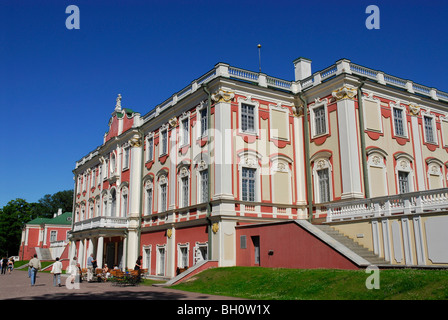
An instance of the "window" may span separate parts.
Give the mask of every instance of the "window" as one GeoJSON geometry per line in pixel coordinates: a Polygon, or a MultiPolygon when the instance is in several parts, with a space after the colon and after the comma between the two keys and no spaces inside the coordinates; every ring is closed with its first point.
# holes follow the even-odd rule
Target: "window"
{"type": "Polygon", "coordinates": [[[188,251],[188,244],[181,244],[183,245],[178,245],[178,264],[179,268],[186,268],[189,266],[188,251]]]}
{"type": "Polygon", "coordinates": [[[182,191],[181,189],[182,195],[182,205],[183,207],[187,207],[189,203],[189,181],[188,176],[181,178],[181,185],[182,191]]]}
{"type": "Polygon", "coordinates": [[[54,242],[57,241],[57,232],[56,230],[52,230],[50,233],[50,242],[54,242]]]}
{"type": "Polygon", "coordinates": [[[404,125],[403,114],[404,114],[403,109],[397,108],[393,108],[393,114],[394,128],[394,132],[396,136],[406,136],[405,131],[404,125]]]}
{"type": "Polygon", "coordinates": [[[125,147],[124,149],[123,162],[123,170],[129,168],[129,161],[130,149],[129,147],[125,147]]]}
{"type": "Polygon", "coordinates": [[[161,142],[162,144],[161,149],[162,147],[161,154],[162,155],[163,155],[167,154],[168,146],[168,141],[167,130],[165,130],[161,132],[162,137],[161,142]]]}
{"type": "Polygon", "coordinates": [[[256,169],[243,167],[242,170],[242,200],[245,201],[250,201],[254,202],[255,200],[255,177],[256,169]]]}
{"type": "Polygon", "coordinates": [[[111,157],[110,166],[110,172],[112,176],[115,172],[116,166],[116,159],[115,154],[112,153],[111,157]]]}
{"type": "Polygon", "coordinates": [[[409,184],[409,173],[407,172],[399,171],[398,174],[398,182],[399,192],[400,194],[404,193],[408,193],[410,191],[409,184]]]}
{"type": "Polygon", "coordinates": [[[330,195],[329,174],[329,170],[330,169],[326,168],[317,171],[318,177],[319,192],[320,200],[321,203],[330,201],[330,195]]]}
{"type": "Polygon", "coordinates": [[[323,203],[327,202],[332,201],[333,196],[332,181],[332,168],[330,160],[333,155],[329,152],[325,151],[321,151],[310,158],[313,163],[313,184],[314,196],[316,203],[323,203]]]}
{"type": "Polygon", "coordinates": [[[186,118],[182,120],[182,132],[181,136],[182,140],[181,141],[181,145],[188,145],[189,143],[189,122],[188,118],[186,118]]]}
{"type": "Polygon", "coordinates": [[[204,203],[208,201],[209,200],[208,191],[208,171],[207,169],[205,170],[200,171],[200,184],[201,188],[200,192],[201,196],[201,202],[204,203]]]}
{"type": "Polygon", "coordinates": [[[205,108],[200,111],[200,137],[202,137],[206,135],[207,127],[208,123],[207,125],[208,120],[207,109],[205,108]]]}
{"type": "Polygon", "coordinates": [[[123,193],[122,198],[122,216],[125,217],[127,216],[128,201],[128,197],[127,193],[123,193]]]}
{"type": "Polygon", "coordinates": [[[153,159],[153,150],[154,142],[153,137],[152,137],[148,139],[147,144],[147,161],[152,161],[153,159]]]}
{"type": "Polygon", "coordinates": [[[167,188],[166,177],[164,176],[160,178],[160,202],[159,209],[160,207],[160,212],[166,211],[167,209],[167,188]]]}
{"type": "Polygon", "coordinates": [[[425,141],[429,143],[436,143],[434,132],[434,128],[433,119],[432,117],[425,116],[423,117],[424,121],[425,140],[425,141]]]}
{"type": "Polygon", "coordinates": [[[241,130],[244,132],[255,132],[255,110],[254,112],[255,107],[253,105],[243,104],[241,106],[241,130]]]}
{"type": "Polygon", "coordinates": [[[116,216],[116,193],[115,189],[112,189],[111,194],[111,216],[114,217],[116,216]]]}
{"type": "Polygon", "coordinates": [[[325,108],[324,106],[320,106],[320,107],[313,109],[314,115],[314,119],[315,129],[314,134],[317,135],[325,134],[326,132],[326,121],[325,108]]]}
{"type": "Polygon", "coordinates": [[[146,204],[147,208],[146,210],[147,214],[151,214],[152,206],[153,191],[152,188],[150,189],[148,189],[146,193],[146,200],[147,200],[146,204]]]}

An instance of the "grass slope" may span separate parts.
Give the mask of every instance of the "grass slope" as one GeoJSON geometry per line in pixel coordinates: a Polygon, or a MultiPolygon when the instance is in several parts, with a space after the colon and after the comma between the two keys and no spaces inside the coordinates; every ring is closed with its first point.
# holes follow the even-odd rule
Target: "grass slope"
{"type": "Polygon", "coordinates": [[[175,286],[172,288],[188,291],[210,294],[262,300],[439,300],[448,299],[448,270],[421,270],[407,269],[379,270],[380,289],[366,289],[366,281],[371,274],[361,270],[353,271],[325,269],[304,270],[300,269],[278,269],[250,267],[211,268],[197,275],[190,280],[175,286]]]}

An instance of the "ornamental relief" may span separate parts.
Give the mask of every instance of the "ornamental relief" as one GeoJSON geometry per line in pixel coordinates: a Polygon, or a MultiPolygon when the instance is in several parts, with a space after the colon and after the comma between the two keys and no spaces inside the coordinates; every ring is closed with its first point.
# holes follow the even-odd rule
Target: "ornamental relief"
{"type": "Polygon", "coordinates": [[[216,102],[230,102],[234,99],[235,95],[233,92],[229,91],[225,91],[221,89],[220,90],[216,92],[211,95],[212,100],[216,102]]]}
{"type": "Polygon", "coordinates": [[[357,95],[357,91],[355,89],[344,85],[342,88],[337,89],[332,92],[332,95],[336,100],[337,101],[345,99],[352,99],[357,95]]]}

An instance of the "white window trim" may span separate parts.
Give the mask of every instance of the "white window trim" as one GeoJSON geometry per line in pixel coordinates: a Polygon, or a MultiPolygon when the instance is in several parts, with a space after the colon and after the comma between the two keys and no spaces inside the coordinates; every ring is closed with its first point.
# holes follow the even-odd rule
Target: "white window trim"
{"type": "Polygon", "coordinates": [[[434,145],[438,145],[438,135],[436,123],[436,117],[435,115],[430,113],[429,111],[425,112],[422,110],[421,114],[422,118],[422,126],[424,139],[425,143],[431,144],[434,145]],[[433,135],[434,141],[428,141],[428,139],[426,134],[425,121],[425,117],[431,119],[431,124],[433,135]]]}
{"type": "Polygon", "coordinates": [[[163,275],[163,277],[166,273],[167,263],[167,254],[166,245],[158,245],[157,243],[156,248],[156,275],[163,275]],[[163,249],[164,251],[164,261],[163,266],[164,264],[164,270],[160,270],[160,249],[163,249]]]}
{"type": "Polygon", "coordinates": [[[207,201],[203,201],[203,194],[204,190],[202,188],[202,184],[201,173],[205,171],[207,171],[207,175],[208,179],[207,184],[211,183],[210,182],[210,178],[208,170],[208,166],[205,160],[201,160],[201,161],[197,166],[196,174],[197,182],[197,204],[204,203],[208,202],[207,201]]]}
{"type": "Polygon", "coordinates": [[[145,154],[146,162],[149,162],[154,160],[154,133],[149,133],[146,137],[146,149],[145,154]],[[152,139],[152,145],[150,148],[150,142],[152,139]],[[151,154],[151,158],[150,156],[151,154]],[[151,151],[153,152],[150,152],[151,151]]]}
{"type": "Polygon", "coordinates": [[[178,208],[182,208],[190,206],[190,201],[189,196],[191,192],[191,188],[190,171],[187,165],[183,165],[179,168],[178,173],[178,193],[179,197],[178,201],[178,208]],[[185,178],[187,179],[188,187],[188,198],[186,199],[187,205],[184,205],[184,201],[183,186],[183,181],[181,181],[185,178]]]}
{"type": "Polygon", "coordinates": [[[145,189],[144,197],[144,201],[145,205],[144,210],[144,215],[151,215],[153,210],[154,202],[154,193],[153,182],[149,180],[145,182],[145,184],[144,191],[145,189]],[[149,190],[151,190],[152,191],[151,196],[151,206],[149,209],[148,204],[148,199],[147,195],[149,190]]]}
{"type": "Polygon", "coordinates": [[[405,106],[400,104],[400,102],[395,103],[391,102],[390,104],[391,112],[393,135],[396,137],[404,138],[408,139],[408,132],[407,119],[406,108],[405,106]],[[402,110],[402,114],[403,130],[404,135],[398,135],[396,134],[395,123],[394,109],[400,109],[402,110]]]}
{"type": "Polygon", "coordinates": [[[152,258],[151,260],[152,249],[152,246],[151,244],[149,245],[144,245],[142,246],[143,250],[143,267],[144,269],[148,269],[148,274],[150,274],[152,258]],[[148,252],[149,250],[149,259],[148,258],[147,250],[148,252]],[[148,266],[147,262],[149,260],[149,264],[148,266]]]}
{"type": "Polygon", "coordinates": [[[330,155],[319,153],[318,157],[313,158],[310,160],[314,162],[313,167],[313,180],[315,200],[316,203],[323,203],[321,200],[320,188],[319,179],[317,171],[325,169],[328,169],[329,187],[329,202],[333,200],[333,182],[332,167],[331,163],[329,159],[330,155]]]}
{"type": "Polygon", "coordinates": [[[409,192],[414,192],[415,190],[414,179],[414,171],[411,166],[413,159],[408,156],[405,154],[401,154],[396,156],[395,176],[396,188],[398,194],[399,192],[399,172],[407,172],[408,174],[409,192]]]}
{"type": "Polygon", "coordinates": [[[58,231],[56,230],[50,230],[50,243],[53,242],[57,241],[57,239],[58,231]],[[56,239],[52,240],[52,234],[54,234],[54,238],[56,239]]]}
{"type": "Polygon", "coordinates": [[[191,133],[190,126],[190,113],[189,111],[187,112],[182,114],[179,118],[179,148],[189,145],[190,145],[190,137],[191,133]],[[186,122],[186,125],[187,137],[185,137],[185,131],[184,122],[186,122]]]}
{"type": "Polygon", "coordinates": [[[262,156],[253,151],[244,151],[238,154],[240,160],[238,164],[239,174],[239,199],[242,201],[246,201],[249,206],[252,201],[243,200],[243,196],[242,187],[243,183],[242,182],[243,178],[242,173],[243,168],[255,169],[255,198],[253,202],[261,202],[260,174],[261,170],[259,166],[259,161],[262,156]]]}
{"type": "Polygon", "coordinates": [[[169,150],[169,140],[168,129],[168,125],[164,125],[160,128],[159,133],[159,157],[163,156],[168,154],[169,150]],[[163,133],[166,132],[166,149],[164,152],[163,143],[163,133]]]}
{"type": "Polygon", "coordinates": [[[189,259],[190,253],[190,246],[188,242],[184,244],[178,243],[177,246],[178,257],[177,262],[177,267],[181,268],[190,267],[190,257],[189,259]],[[182,254],[181,249],[187,249],[187,254],[186,258],[187,266],[184,266],[181,264],[182,260],[182,254]]]}
{"type": "Polygon", "coordinates": [[[252,100],[252,96],[248,96],[245,98],[241,98],[243,97],[238,98],[238,124],[239,122],[238,129],[239,134],[259,136],[259,102],[257,101],[252,100]],[[254,106],[254,131],[243,131],[242,128],[242,104],[244,104],[254,106]]]}
{"type": "Polygon", "coordinates": [[[208,137],[208,127],[203,130],[202,130],[203,128],[202,127],[201,114],[203,110],[206,110],[207,114],[206,119],[207,117],[207,127],[208,125],[209,119],[208,115],[207,102],[201,101],[201,102],[197,108],[196,109],[196,117],[197,129],[196,136],[197,134],[197,139],[202,139],[200,138],[208,137]],[[201,132],[204,131],[204,134],[201,132]]]}
{"type": "Polygon", "coordinates": [[[125,186],[121,188],[120,195],[120,216],[122,217],[126,217],[129,213],[129,201],[128,188],[125,186]],[[126,195],[126,201],[125,203],[124,199],[126,195]]]}
{"type": "Polygon", "coordinates": [[[322,136],[329,134],[329,123],[328,110],[328,106],[327,108],[328,103],[327,99],[323,99],[323,100],[316,99],[315,103],[309,106],[310,114],[310,122],[311,134],[311,138],[314,138],[322,136]],[[316,132],[315,117],[315,109],[316,109],[323,106],[324,107],[325,123],[325,132],[317,134],[316,132]]]}
{"type": "Polygon", "coordinates": [[[158,183],[158,211],[161,212],[165,212],[167,209],[168,211],[168,193],[169,195],[168,188],[168,180],[165,174],[161,174],[163,175],[160,175],[158,183]],[[165,205],[166,207],[163,211],[162,204],[162,185],[165,185],[166,187],[166,201],[165,205]]]}
{"type": "Polygon", "coordinates": [[[123,150],[122,157],[123,155],[122,171],[129,169],[130,165],[130,158],[131,154],[130,151],[130,147],[129,143],[125,143],[123,146],[123,150]],[[127,154],[127,162],[126,159],[126,152],[127,154]]]}

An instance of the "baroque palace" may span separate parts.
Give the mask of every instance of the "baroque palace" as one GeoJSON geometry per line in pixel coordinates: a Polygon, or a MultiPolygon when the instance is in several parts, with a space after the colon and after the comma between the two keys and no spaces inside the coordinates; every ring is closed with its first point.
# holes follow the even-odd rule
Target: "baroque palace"
{"type": "Polygon", "coordinates": [[[448,188],[448,93],[356,64],[344,58],[322,71],[311,73],[311,60],[299,58],[294,61],[295,81],[288,81],[220,63],[144,115],[123,106],[121,94],[117,99],[102,144],[78,161],[74,170],[75,193],[69,257],[77,256],[81,266],[85,266],[88,256],[93,253],[101,267],[106,262],[109,267],[132,268],[140,255],[148,275],[174,278],[179,271],[216,266],[252,265],[299,268],[360,268],[371,264],[427,266],[448,266],[448,188]]]}

